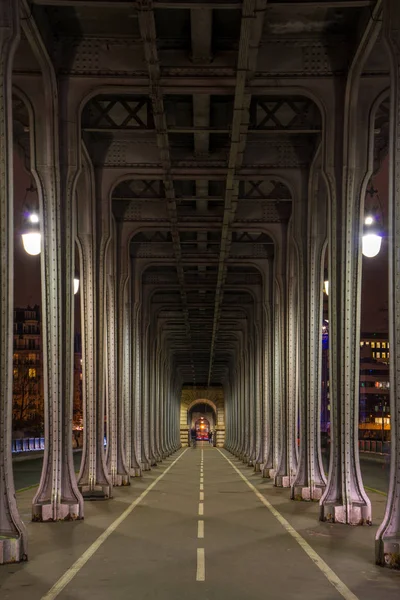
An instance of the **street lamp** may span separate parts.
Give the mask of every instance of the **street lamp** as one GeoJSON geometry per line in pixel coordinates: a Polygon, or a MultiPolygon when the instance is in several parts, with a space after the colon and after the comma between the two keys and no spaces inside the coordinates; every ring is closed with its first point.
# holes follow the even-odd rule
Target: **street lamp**
{"type": "Polygon", "coordinates": [[[74,295],[78,294],[80,281],[79,278],[79,274],[75,273],[73,282],[74,286],[74,295]]]}
{"type": "Polygon", "coordinates": [[[27,253],[31,255],[36,255],[40,254],[41,250],[41,236],[39,222],[39,217],[37,213],[33,212],[27,215],[27,217],[21,234],[24,248],[27,253]]]}
{"type": "Polygon", "coordinates": [[[27,201],[28,194],[32,193],[36,193],[36,189],[32,183],[27,189],[26,187],[24,202],[23,224],[21,230],[21,235],[24,248],[27,253],[31,255],[38,255],[41,251],[41,236],[39,220],[39,214],[37,209],[32,207],[37,207],[37,198],[32,202],[27,201]]]}
{"type": "Polygon", "coordinates": [[[327,296],[329,295],[329,286],[328,271],[326,268],[324,271],[324,291],[327,296]]]}
{"type": "Polygon", "coordinates": [[[364,221],[364,233],[362,239],[362,251],[363,255],[369,258],[377,256],[380,251],[382,240],[380,220],[378,215],[382,213],[378,193],[371,184],[370,189],[367,189],[367,194],[372,198],[376,198],[378,204],[366,213],[364,221]]]}

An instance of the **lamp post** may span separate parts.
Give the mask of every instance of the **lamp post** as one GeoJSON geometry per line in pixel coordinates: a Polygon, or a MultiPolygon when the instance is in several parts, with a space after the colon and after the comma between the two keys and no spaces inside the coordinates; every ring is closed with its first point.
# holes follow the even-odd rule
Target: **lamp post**
{"type": "Polygon", "coordinates": [[[329,280],[328,269],[324,269],[324,291],[327,296],[329,295],[329,280]]]}
{"type": "Polygon", "coordinates": [[[381,208],[378,193],[371,185],[367,192],[367,196],[377,200],[377,203],[370,209],[366,211],[364,222],[364,231],[362,239],[362,252],[365,257],[372,258],[377,256],[380,251],[382,239],[381,224],[382,211],[381,208]]]}
{"type": "Polygon", "coordinates": [[[77,294],[79,290],[79,286],[80,282],[79,275],[76,271],[75,273],[73,282],[74,286],[74,295],[76,295],[77,294]]]}
{"type": "Polygon", "coordinates": [[[24,248],[27,253],[31,255],[36,255],[40,254],[41,250],[41,236],[39,222],[39,217],[37,213],[33,212],[33,213],[28,214],[23,228],[21,234],[24,248]]]}

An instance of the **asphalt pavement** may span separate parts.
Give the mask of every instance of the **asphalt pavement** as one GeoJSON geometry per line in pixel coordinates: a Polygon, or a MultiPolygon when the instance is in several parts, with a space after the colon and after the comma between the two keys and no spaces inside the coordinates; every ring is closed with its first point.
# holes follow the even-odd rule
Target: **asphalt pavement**
{"type": "MultiPolygon", "coordinates": [[[[272,600],[299,600],[306,597],[310,600],[399,600],[400,574],[374,565],[374,539],[383,515],[386,497],[370,492],[375,519],[371,527],[346,527],[318,521],[319,503],[290,501],[287,489],[273,487],[273,481],[262,478],[226,451],[199,444],[196,449],[181,450],[139,478],[133,479],[130,486],[113,489],[113,500],[101,502],[85,502],[85,520],[65,523],[40,524],[29,522],[32,489],[17,494],[19,510],[27,524],[29,539],[29,559],[27,563],[7,565],[0,570],[0,599],[8,600],[124,600],[133,596],[138,600],[258,600],[265,597],[272,600]]],[[[379,464],[368,459],[368,482],[376,482],[379,464]]],[[[32,477],[33,464],[27,468],[32,477]]]]}

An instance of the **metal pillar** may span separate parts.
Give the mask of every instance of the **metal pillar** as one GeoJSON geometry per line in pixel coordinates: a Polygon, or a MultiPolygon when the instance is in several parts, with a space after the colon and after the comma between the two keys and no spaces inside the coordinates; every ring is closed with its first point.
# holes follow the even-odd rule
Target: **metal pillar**
{"type": "Polygon", "coordinates": [[[285,382],[286,380],[285,367],[285,347],[284,342],[285,316],[285,312],[281,287],[276,281],[275,284],[274,329],[274,379],[273,383],[274,421],[274,468],[270,471],[269,475],[274,478],[274,483],[277,487],[286,484],[286,479],[288,470],[287,459],[287,398],[285,382]]]}
{"type": "Polygon", "coordinates": [[[389,153],[390,160],[389,183],[389,228],[388,237],[390,241],[389,258],[389,329],[390,351],[391,451],[390,485],[384,519],[377,533],[376,540],[376,560],[378,564],[400,569],[400,365],[400,195],[399,191],[400,171],[400,149],[399,145],[400,131],[400,8],[396,0],[388,0],[385,5],[384,12],[384,37],[389,54],[391,70],[391,119],[389,153]]]}
{"type": "MultiPolygon", "coordinates": [[[[286,352],[287,360],[286,364],[287,380],[287,453],[288,469],[287,476],[283,480],[283,486],[287,487],[292,484],[296,476],[298,465],[298,457],[297,442],[298,438],[297,431],[298,402],[300,382],[299,379],[299,314],[299,300],[298,289],[299,283],[297,277],[291,272],[288,283],[288,292],[287,331],[287,343],[286,352]]],[[[291,268],[294,268],[295,260],[293,255],[291,268]]]]}
{"type": "Polygon", "coordinates": [[[363,486],[359,461],[358,438],[359,376],[359,337],[361,293],[361,239],[362,228],[360,220],[362,189],[368,146],[368,109],[358,97],[359,81],[368,47],[372,47],[376,39],[374,32],[366,31],[364,36],[365,50],[359,52],[363,59],[357,60],[350,70],[346,86],[337,81],[334,111],[336,118],[329,123],[328,118],[326,140],[333,141],[332,147],[328,145],[325,149],[328,158],[325,167],[329,191],[329,279],[330,283],[329,304],[331,421],[331,458],[327,485],[320,502],[320,516],[322,520],[356,525],[371,522],[371,504],[363,486]]]}
{"type": "Polygon", "coordinates": [[[108,457],[107,466],[113,486],[129,485],[130,481],[129,473],[127,472],[123,447],[123,440],[121,422],[123,418],[123,414],[121,411],[121,392],[120,388],[117,384],[118,380],[116,360],[117,348],[115,297],[115,277],[109,274],[107,284],[107,296],[106,300],[107,306],[106,316],[107,350],[107,396],[109,408],[109,436],[107,441],[108,449],[108,457]]]}
{"type": "Polygon", "coordinates": [[[272,390],[272,375],[273,371],[272,366],[272,319],[270,302],[265,302],[263,307],[264,319],[264,333],[263,346],[262,369],[263,400],[264,404],[263,409],[263,472],[262,470],[263,477],[269,477],[269,471],[273,468],[273,450],[274,446],[273,439],[273,413],[272,390]]]}
{"type": "Polygon", "coordinates": [[[74,310],[73,279],[75,256],[75,226],[76,206],[75,187],[79,172],[77,130],[74,106],[69,104],[70,97],[68,83],[59,84],[60,107],[56,106],[57,98],[57,86],[53,75],[51,79],[51,91],[46,96],[52,103],[51,107],[41,107],[42,119],[39,129],[47,141],[43,145],[45,156],[51,148],[52,155],[41,163],[47,167],[40,167],[40,180],[42,184],[43,236],[42,277],[43,319],[46,326],[46,334],[43,339],[45,394],[45,447],[41,480],[32,504],[32,520],[37,521],[49,521],[83,519],[83,499],[77,487],[73,464],[72,443],[73,371],[73,336],[74,310]],[[60,170],[57,162],[60,154],[60,170]]]}
{"type": "Polygon", "coordinates": [[[133,306],[132,325],[131,329],[132,343],[132,354],[131,358],[132,362],[131,393],[133,402],[131,412],[132,422],[131,451],[131,476],[142,476],[141,455],[141,416],[140,393],[140,371],[139,350],[140,338],[138,328],[140,306],[136,301],[133,306]]]}
{"type": "MultiPolygon", "coordinates": [[[[102,304],[103,295],[99,289],[100,283],[96,275],[96,243],[93,235],[88,235],[85,240],[80,237],[80,242],[82,257],[82,279],[81,294],[82,298],[83,352],[84,408],[84,428],[85,434],[81,468],[78,480],[78,484],[83,496],[89,499],[99,497],[108,498],[111,494],[112,482],[107,472],[103,442],[104,436],[104,414],[106,383],[105,377],[106,359],[106,335],[104,317],[105,308],[102,304]]],[[[113,429],[115,422],[113,417],[110,424],[113,429]]]]}
{"type": "MultiPolygon", "coordinates": [[[[304,268],[299,270],[301,279],[306,281],[305,285],[300,287],[300,291],[303,295],[303,312],[300,327],[300,355],[304,357],[300,362],[300,445],[298,471],[292,486],[292,499],[319,500],[326,485],[326,479],[322,463],[320,430],[321,388],[322,339],[322,290],[324,246],[326,231],[326,214],[324,198],[314,190],[314,185],[310,185],[311,191],[311,196],[308,201],[308,209],[313,218],[307,219],[309,231],[298,239],[298,246],[302,245],[302,261],[306,260],[307,277],[304,272],[304,268]],[[302,243],[303,239],[307,240],[307,244],[302,243]]],[[[308,211],[303,206],[306,216],[308,211]]]]}
{"type": "Polygon", "coordinates": [[[15,497],[11,451],[12,414],[13,332],[13,282],[14,278],[13,245],[14,234],[13,225],[13,142],[12,107],[12,79],[13,57],[19,41],[19,29],[18,6],[13,0],[0,0],[0,48],[2,59],[0,65],[0,200],[0,245],[1,255],[0,286],[2,291],[0,299],[1,306],[0,329],[1,346],[0,357],[1,380],[3,385],[0,406],[0,564],[19,561],[27,558],[27,542],[25,529],[18,512],[15,497]]]}
{"type": "Polygon", "coordinates": [[[150,425],[149,420],[149,395],[148,362],[147,344],[148,330],[148,325],[143,317],[141,320],[140,327],[141,334],[140,337],[140,352],[139,356],[140,366],[140,389],[139,400],[141,404],[141,433],[142,443],[141,447],[142,465],[142,470],[147,471],[151,469],[149,453],[150,448],[149,433],[149,429],[150,425]]]}

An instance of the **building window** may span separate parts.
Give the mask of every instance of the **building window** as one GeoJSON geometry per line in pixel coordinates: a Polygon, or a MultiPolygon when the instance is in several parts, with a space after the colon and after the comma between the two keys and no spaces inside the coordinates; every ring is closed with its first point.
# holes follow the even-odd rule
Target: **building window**
{"type": "Polygon", "coordinates": [[[361,348],[363,345],[364,347],[364,343],[362,340],[360,343],[361,348]]]}
{"type": "Polygon", "coordinates": [[[375,342],[371,342],[371,348],[375,348],[375,342]]]}
{"type": "Polygon", "coordinates": [[[29,370],[28,374],[30,379],[32,379],[36,378],[36,369],[34,368],[29,368],[29,370]]]}
{"type": "Polygon", "coordinates": [[[376,347],[379,348],[381,347],[381,343],[380,342],[376,342],[376,347]]]}
{"type": "Polygon", "coordinates": [[[375,358],[375,354],[377,353],[373,352],[372,353],[372,357],[375,358]]]}
{"type": "Polygon", "coordinates": [[[19,358],[19,354],[15,353],[13,355],[13,361],[14,363],[18,363],[19,358]]]}
{"type": "Polygon", "coordinates": [[[13,375],[14,379],[17,379],[18,377],[18,370],[19,369],[15,368],[13,370],[13,375]]]}
{"type": "Polygon", "coordinates": [[[370,345],[370,342],[368,341],[366,341],[366,345],[370,345]]]}
{"type": "Polygon", "coordinates": [[[382,346],[382,348],[386,348],[386,342],[382,342],[381,348],[382,346]]]}
{"type": "Polygon", "coordinates": [[[379,359],[381,358],[381,353],[379,352],[376,353],[376,358],[379,359]]]}
{"type": "Polygon", "coordinates": [[[386,352],[382,352],[382,358],[386,359],[386,352]]]}

